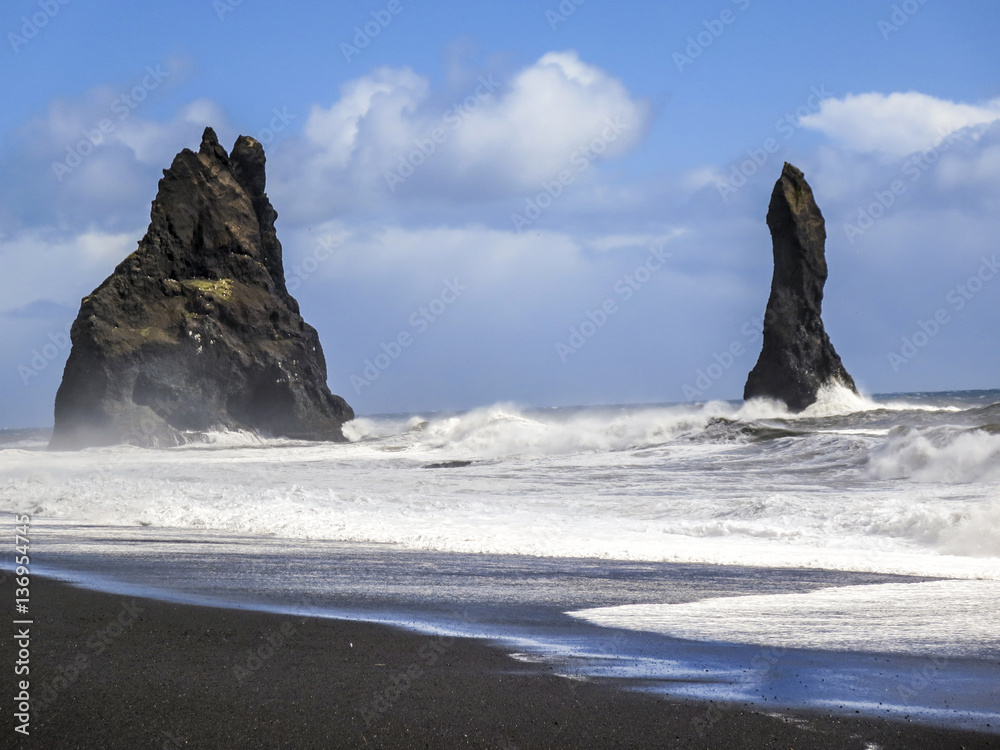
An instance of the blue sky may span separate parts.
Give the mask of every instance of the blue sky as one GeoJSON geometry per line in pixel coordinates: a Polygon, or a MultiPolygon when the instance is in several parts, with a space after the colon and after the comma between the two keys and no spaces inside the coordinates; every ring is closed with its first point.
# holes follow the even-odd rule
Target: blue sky
{"type": "Polygon", "coordinates": [[[1,14],[0,177],[0,426],[48,425],[67,350],[64,332],[80,302],[142,238],[159,176],[179,149],[197,148],[204,125],[213,125],[227,147],[243,132],[266,143],[268,184],[295,296],[325,345],[332,387],[361,413],[466,408],[505,400],[534,405],[736,399],[759,350],[759,322],[768,294],[772,260],[764,217],[771,188],[786,159],[804,170],[827,220],[829,277],[824,314],[830,336],[854,378],[870,393],[1000,387],[1000,271],[994,270],[1000,242],[1000,9],[995,2],[814,3],[719,0],[668,4],[637,2],[302,2],[277,4],[203,0],[156,4],[11,0],[1,14]]]}

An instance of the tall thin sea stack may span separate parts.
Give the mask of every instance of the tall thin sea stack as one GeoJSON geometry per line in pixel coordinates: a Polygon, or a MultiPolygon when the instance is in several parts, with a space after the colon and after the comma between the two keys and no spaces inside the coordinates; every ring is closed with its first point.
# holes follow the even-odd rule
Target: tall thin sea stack
{"type": "Polygon", "coordinates": [[[151,224],[139,245],[83,303],[71,330],[72,348],[55,401],[55,426],[50,449],[70,449],[124,443],[153,447],[184,443],[186,433],[239,429],[277,436],[322,440],[343,440],[341,425],[355,416],[348,403],[328,390],[325,358],[315,329],[305,323],[285,285],[281,246],[274,231],[277,215],[265,193],[265,154],[259,141],[240,135],[230,155],[219,144],[214,130],[206,128],[198,154],[184,148],[165,172],[151,210],[151,224]]]}
{"type": "Polygon", "coordinates": [[[792,412],[802,411],[815,402],[820,388],[829,385],[841,385],[856,393],[856,387],[825,331],[821,317],[823,292],[828,273],[824,250],[826,235],[824,219],[802,172],[786,162],[773,190],[766,219],[772,236],[774,267],[770,294],[764,320],[762,352],[745,385],[744,399],[763,397],[784,401],[792,412]]]}

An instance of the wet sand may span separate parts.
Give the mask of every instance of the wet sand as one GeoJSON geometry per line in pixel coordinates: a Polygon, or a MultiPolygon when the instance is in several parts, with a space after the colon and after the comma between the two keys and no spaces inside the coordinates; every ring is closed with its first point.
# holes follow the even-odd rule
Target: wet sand
{"type": "MultiPolygon", "coordinates": [[[[34,711],[28,739],[16,734],[9,719],[0,746],[46,748],[487,748],[502,750],[529,748],[858,748],[1000,748],[1000,735],[941,729],[891,721],[800,712],[770,713],[762,709],[674,699],[616,689],[609,685],[570,680],[512,660],[504,650],[484,641],[420,635],[381,625],[168,603],[88,591],[35,576],[31,586],[31,690],[34,711]]],[[[12,579],[8,574],[0,587],[5,601],[13,601],[12,579]]],[[[13,669],[5,669],[7,696],[15,695],[13,669]]]]}

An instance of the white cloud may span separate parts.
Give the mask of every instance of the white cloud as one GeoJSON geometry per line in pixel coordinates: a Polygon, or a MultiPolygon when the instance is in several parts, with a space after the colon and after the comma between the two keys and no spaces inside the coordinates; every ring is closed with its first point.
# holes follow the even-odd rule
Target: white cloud
{"type": "Polygon", "coordinates": [[[128,232],[107,232],[92,228],[74,234],[43,228],[20,231],[0,244],[0,261],[8,271],[0,280],[0,295],[4,309],[18,308],[39,299],[46,299],[76,309],[82,296],[93,290],[113,269],[121,260],[134,250],[145,229],[138,229],[128,232]]]}
{"type": "Polygon", "coordinates": [[[926,150],[938,144],[945,135],[970,126],[983,125],[1000,120],[1000,98],[979,105],[965,104],[937,98],[917,92],[883,94],[873,93],[848,95],[842,99],[830,98],[821,103],[819,112],[803,117],[800,122],[807,127],[818,130],[847,148],[862,152],[879,152],[891,156],[901,157],[919,150],[926,150]]]}
{"type": "Polygon", "coordinates": [[[342,87],[341,98],[327,110],[317,105],[312,108],[305,126],[305,136],[315,145],[323,165],[340,169],[346,168],[353,158],[361,159],[371,155],[359,153],[362,140],[369,141],[369,147],[379,145],[395,150],[410,144],[414,138],[412,118],[414,112],[429,94],[429,82],[408,69],[381,68],[364,77],[350,82],[342,87]]]}
{"type": "Polygon", "coordinates": [[[237,134],[227,123],[221,108],[211,100],[199,99],[178,107],[167,121],[148,119],[138,110],[119,117],[109,104],[109,89],[103,87],[90,90],[75,99],[53,99],[45,113],[30,119],[0,151],[0,170],[9,177],[0,187],[0,202],[4,208],[4,224],[12,228],[29,217],[29,225],[58,228],[60,236],[98,224],[102,231],[126,231],[146,220],[159,177],[182,147],[198,149],[203,128],[213,124],[224,142],[232,143],[237,134]]]}
{"type": "Polygon", "coordinates": [[[505,82],[485,75],[458,91],[434,91],[427,79],[408,69],[381,68],[342,87],[340,98],[328,108],[313,106],[300,139],[276,157],[285,163],[275,164],[277,192],[301,194],[301,200],[284,195],[282,199],[313,220],[325,218],[318,212],[351,200],[411,196],[419,198],[446,196],[459,200],[516,195],[540,189],[542,181],[554,179],[562,170],[582,171],[593,162],[623,155],[644,137],[651,115],[647,102],[632,98],[622,83],[605,72],[580,60],[575,52],[550,52],[505,82]],[[570,161],[591,145],[584,168],[570,161]],[[390,184],[392,174],[402,178],[390,184]]]}
{"type": "Polygon", "coordinates": [[[620,234],[599,236],[587,242],[587,246],[599,252],[608,252],[625,249],[642,249],[661,248],[669,242],[682,235],[685,231],[681,229],[674,229],[667,233],[659,234],[620,234]]]}
{"type": "Polygon", "coordinates": [[[85,259],[91,262],[106,264],[111,267],[117,264],[136,249],[139,240],[144,232],[107,233],[94,231],[89,231],[75,238],[75,244],[85,259]]]}
{"type": "Polygon", "coordinates": [[[573,152],[601,139],[607,141],[601,155],[611,158],[621,155],[642,138],[649,118],[649,110],[644,102],[633,100],[620,82],[597,68],[583,63],[574,52],[550,52],[515,77],[509,90],[473,113],[456,137],[459,162],[467,168],[480,166],[504,175],[520,189],[536,187],[542,180],[553,178],[560,171],[569,167],[573,152]],[[607,127],[610,121],[625,127],[621,133],[607,127]]]}
{"type": "Polygon", "coordinates": [[[685,191],[692,194],[707,186],[715,186],[721,182],[725,183],[729,177],[725,170],[714,167],[701,166],[688,171],[681,176],[679,181],[685,191]]]}
{"type": "Polygon", "coordinates": [[[992,197],[992,205],[994,212],[1000,203],[1000,122],[992,125],[976,139],[965,139],[965,148],[954,148],[943,155],[937,172],[941,186],[947,189],[971,188],[975,190],[980,197],[992,197]]]}
{"type": "Polygon", "coordinates": [[[205,126],[211,126],[220,132],[220,138],[229,130],[225,115],[216,103],[207,99],[198,99],[182,107],[170,122],[157,122],[132,116],[117,124],[115,130],[110,136],[110,140],[120,142],[129,148],[137,161],[163,168],[169,165],[179,142],[189,143],[188,147],[196,151],[200,144],[200,135],[205,126]]]}
{"type": "Polygon", "coordinates": [[[339,278],[378,279],[397,277],[408,286],[440,281],[441,276],[450,273],[488,277],[493,282],[512,277],[557,277],[571,272],[580,266],[579,244],[566,234],[545,231],[522,233],[493,229],[479,225],[408,228],[400,226],[388,226],[369,231],[359,227],[348,229],[337,221],[315,227],[307,239],[301,231],[285,238],[286,275],[292,275],[303,259],[313,256],[318,236],[337,244],[330,253],[321,253],[322,260],[311,284],[339,278]]]}

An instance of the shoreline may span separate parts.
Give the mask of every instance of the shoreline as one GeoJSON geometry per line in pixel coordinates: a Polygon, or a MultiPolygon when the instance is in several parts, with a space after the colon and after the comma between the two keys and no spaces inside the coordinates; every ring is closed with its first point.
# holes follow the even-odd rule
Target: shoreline
{"type": "MultiPolygon", "coordinates": [[[[19,745],[50,748],[101,747],[474,747],[503,749],[557,747],[859,748],[1000,748],[1000,736],[879,719],[831,715],[815,711],[772,711],[764,708],[675,698],[619,689],[610,684],[558,677],[545,663],[527,664],[510,658],[511,649],[476,639],[421,635],[385,625],[175,603],[95,592],[39,576],[32,576],[32,691],[35,704],[30,737],[19,745]]],[[[4,597],[13,597],[13,578],[3,578],[4,597]]]]}

